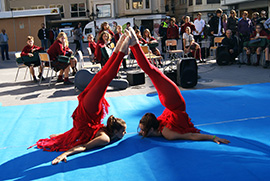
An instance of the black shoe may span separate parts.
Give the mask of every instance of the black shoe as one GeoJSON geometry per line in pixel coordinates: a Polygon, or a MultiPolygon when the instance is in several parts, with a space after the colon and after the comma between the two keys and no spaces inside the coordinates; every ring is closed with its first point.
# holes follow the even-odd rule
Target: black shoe
{"type": "Polygon", "coordinates": [[[38,78],[42,80],[43,82],[45,79],[43,76],[39,75],[38,74],[38,78]]]}
{"type": "Polygon", "coordinates": [[[73,73],[72,71],[72,76],[75,76],[76,74],[75,70],[73,73]]]}
{"type": "Polygon", "coordinates": [[[10,58],[7,58],[7,60],[10,60],[10,58]]]}
{"type": "Polygon", "coordinates": [[[74,83],[69,80],[65,81],[64,80],[64,85],[73,85],[74,83]]]}
{"type": "Polygon", "coordinates": [[[270,65],[270,61],[265,61],[265,65],[264,63],[263,68],[268,68],[270,65]]]}
{"type": "Polygon", "coordinates": [[[64,82],[64,81],[63,77],[62,79],[57,79],[57,82],[64,82]]]}
{"type": "Polygon", "coordinates": [[[33,82],[36,83],[38,82],[37,78],[34,76],[33,78],[33,82]]]}

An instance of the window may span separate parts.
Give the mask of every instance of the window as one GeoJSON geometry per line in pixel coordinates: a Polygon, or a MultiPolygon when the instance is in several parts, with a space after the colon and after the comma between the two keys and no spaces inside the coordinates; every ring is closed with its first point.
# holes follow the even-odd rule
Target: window
{"type": "Polygon", "coordinates": [[[53,4],[48,6],[50,7],[48,8],[59,8],[60,13],[62,18],[64,18],[64,10],[63,5],[57,4],[59,5],[55,5],[53,4]]]}
{"type": "Polygon", "coordinates": [[[131,0],[133,1],[132,5],[133,9],[143,9],[143,0],[131,0]]]}
{"type": "Polygon", "coordinates": [[[220,3],[220,0],[207,0],[207,4],[211,4],[220,3]]]}
{"type": "Polygon", "coordinates": [[[85,3],[74,3],[76,4],[72,4],[70,5],[71,9],[71,17],[84,17],[86,16],[86,12],[85,3]]]}
{"type": "Polygon", "coordinates": [[[97,13],[99,18],[110,17],[111,17],[111,5],[109,4],[105,4],[101,5],[97,5],[96,7],[98,12],[97,13]]]}
{"type": "Polygon", "coordinates": [[[189,6],[192,6],[193,4],[193,0],[189,0],[189,6]]]}
{"type": "Polygon", "coordinates": [[[11,8],[11,11],[24,10],[26,8],[22,7],[15,7],[11,8]]]}
{"type": "Polygon", "coordinates": [[[196,0],[196,5],[201,5],[202,4],[202,0],[196,0]]]}
{"type": "Polygon", "coordinates": [[[129,0],[126,0],[126,10],[130,9],[130,4],[129,0]]]}
{"type": "Polygon", "coordinates": [[[150,2],[151,1],[147,0],[146,1],[145,5],[146,3],[146,9],[149,9],[150,7],[150,2]]]}

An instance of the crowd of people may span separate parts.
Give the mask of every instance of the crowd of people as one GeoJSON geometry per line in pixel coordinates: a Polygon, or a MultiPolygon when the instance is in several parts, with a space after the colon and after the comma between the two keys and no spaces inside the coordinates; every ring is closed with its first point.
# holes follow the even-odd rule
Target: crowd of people
{"type": "Polygon", "coordinates": [[[197,60],[201,60],[201,53],[200,46],[203,40],[209,37],[211,46],[214,46],[214,37],[225,37],[220,45],[224,46],[231,58],[230,63],[235,62],[236,57],[242,52],[247,53],[247,65],[251,65],[251,53],[257,53],[257,59],[254,65],[258,65],[261,58],[261,54],[265,52],[265,59],[263,67],[267,69],[270,65],[269,56],[270,22],[270,18],[267,18],[267,13],[263,9],[260,13],[256,12],[252,13],[252,18],[249,20],[247,11],[243,11],[239,19],[235,10],[231,10],[228,17],[220,8],[216,10],[215,15],[211,17],[209,21],[207,22],[201,18],[202,14],[198,12],[197,16],[192,23],[189,16],[183,16],[179,26],[175,22],[175,18],[167,17],[164,22],[161,23],[159,29],[159,34],[161,38],[162,48],[162,52],[166,52],[165,43],[167,39],[182,39],[183,49],[186,54],[190,52],[197,60]]]}

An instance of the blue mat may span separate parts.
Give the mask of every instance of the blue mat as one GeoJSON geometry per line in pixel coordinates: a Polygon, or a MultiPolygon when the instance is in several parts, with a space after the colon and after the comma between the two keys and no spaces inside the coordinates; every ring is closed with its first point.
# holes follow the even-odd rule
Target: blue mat
{"type": "Polygon", "coordinates": [[[0,180],[129,180],[227,180],[270,180],[270,123],[270,115],[269,111],[270,103],[270,83],[249,85],[200,90],[183,91],[182,93],[186,101],[188,112],[194,124],[204,133],[215,134],[231,141],[230,145],[219,145],[209,141],[202,142],[184,141],[168,141],[162,138],[147,138],[143,139],[136,133],[139,119],[147,111],[160,115],[163,109],[156,94],[130,96],[122,97],[106,98],[110,104],[110,114],[123,118],[127,123],[127,135],[120,141],[99,149],[89,151],[68,157],[68,163],[61,163],[52,167],[51,162],[60,152],[45,152],[34,148],[27,150],[26,148],[41,138],[46,138],[51,134],[64,132],[72,127],[72,120],[70,116],[77,105],[77,101],[60,102],[20,106],[0,107],[0,131],[1,135],[0,144],[0,180]]]}

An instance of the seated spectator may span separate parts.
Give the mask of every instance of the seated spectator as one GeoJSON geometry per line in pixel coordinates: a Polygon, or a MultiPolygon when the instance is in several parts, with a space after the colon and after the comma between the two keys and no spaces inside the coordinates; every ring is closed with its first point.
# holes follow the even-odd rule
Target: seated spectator
{"type": "Polygon", "coordinates": [[[29,57],[36,58],[34,59],[38,61],[30,62],[24,62],[24,64],[28,66],[31,74],[33,77],[34,82],[37,82],[37,79],[35,75],[34,68],[36,66],[40,66],[38,78],[39,78],[43,80],[45,79],[42,76],[42,66],[41,66],[39,58],[37,53],[34,53],[44,49],[41,47],[37,47],[39,46],[34,45],[34,37],[32,36],[28,36],[27,39],[27,44],[23,49],[21,53],[21,57],[29,57]]]}
{"type": "MultiPolygon", "coordinates": [[[[259,65],[259,64],[261,53],[266,47],[268,45],[265,43],[260,44],[262,45],[256,46],[252,46],[252,45],[249,47],[245,47],[246,51],[247,49],[246,53],[248,58],[247,63],[247,65],[251,65],[250,56],[251,52],[255,52],[256,50],[257,57],[257,61],[254,65],[256,66],[259,65]]],[[[256,30],[251,34],[251,36],[250,40],[262,39],[266,39],[268,38],[268,34],[263,30],[262,31],[262,27],[261,24],[257,24],[256,26],[256,30]]]]}
{"type": "Polygon", "coordinates": [[[138,38],[140,44],[142,45],[147,44],[147,41],[143,38],[142,37],[140,30],[136,29],[138,30],[135,30],[136,35],[138,38]]]}
{"type": "Polygon", "coordinates": [[[122,26],[121,25],[117,25],[116,30],[115,39],[115,43],[117,43],[123,33],[122,32],[122,26]]]}
{"type": "MultiPolygon", "coordinates": [[[[156,45],[158,45],[158,44],[157,40],[153,37],[152,37],[149,29],[145,29],[144,31],[143,38],[145,39],[153,54],[157,56],[161,56],[160,51],[158,50],[156,45]]],[[[161,60],[159,59],[158,58],[159,65],[162,66],[161,60]]]]}
{"type": "Polygon", "coordinates": [[[90,47],[92,53],[94,53],[96,48],[97,44],[94,40],[94,36],[91,34],[90,33],[87,37],[88,43],[88,47],[90,47]]]}
{"type": "Polygon", "coordinates": [[[64,82],[65,85],[69,85],[74,83],[70,81],[68,77],[69,75],[70,67],[70,63],[66,62],[62,62],[58,61],[58,57],[61,55],[70,55],[72,54],[72,50],[68,48],[68,42],[66,34],[64,32],[60,32],[57,37],[55,41],[49,48],[47,52],[49,55],[52,62],[51,61],[51,66],[53,67],[55,71],[60,71],[59,75],[58,76],[57,82],[64,82]],[[63,73],[64,75],[64,80],[63,77],[63,73]]]}
{"type": "Polygon", "coordinates": [[[156,47],[152,47],[151,44],[158,44],[157,40],[153,37],[152,37],[149,29],[145,29],[144,32],[143,37],[146,41],[149,46],[151,51],[152,51],[152,53],[158,56],[160,56],[160,52],[156,47]]]}
{"type": "Polygon", "coordinates": [[[100,62],[102,66],[104,66],[106,62],[105,56],[104,58],[102,55],[101,48],[105,47],[105,46],[109,48],[111,48],[111,44],[112,44],[111,40],[111,36],[107,31],[103,31],[100,35],[100,37],[97,42],[97,44],[94,55],[95,57],[96,62],[100,62]]]}
{"type": "Polygon", "coordinates": [[[264,63],[263,68],[267,68],[270,67],[270,59],[269,61],[270,53],[270,43],[268,40],[268,44],[266,48],[265,49],[265,65],[264,63]]]}
{"type": "Polygon", "coordinates": [[[190,27],[186,27],[186,30],[184,34],[183,35],[183,40],[184,50],[185,54],[192,53],[192,56],[196,59],[201,61],[201,49],[199,44],[195,42],[193,35],[191,33],[191,29],[190,27]]]}
{"type": "Polygon", "coordinates": [[[236,38],[234,37],[231,30],[229,29],[227,29],[225,35],[226,35],[224,39],[222,41],[222,45],[226,47],[228,51],[231,56],[230,56],[231,58],[230,62],[234,62],[236,57],[238,56],[238,46],[236,38]]]}

